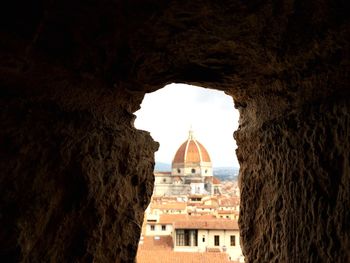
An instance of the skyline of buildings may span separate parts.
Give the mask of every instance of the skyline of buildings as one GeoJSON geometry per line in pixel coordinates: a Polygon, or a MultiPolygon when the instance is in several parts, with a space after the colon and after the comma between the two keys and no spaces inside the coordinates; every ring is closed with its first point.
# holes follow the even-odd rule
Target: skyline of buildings
{"type": "Polygon", "coordinates": [[[154,191],[149,205],[145,212],[145,216],[142,229],[137,256],[137,263],[160,262],[178,262],[181,258],[181,263],[192,262],[245,262],[240,246],[240,237],[238,225],[240,194],[237,181],[222,182],[213,175],[211,157],[205,147],[195,137],[191,129],[187,140],[180,145],[173,158],[171,170],[166,172],[154,172],[155,178],[154,191]],[[161,260],[158,255],[162,255],[161,260]]]}

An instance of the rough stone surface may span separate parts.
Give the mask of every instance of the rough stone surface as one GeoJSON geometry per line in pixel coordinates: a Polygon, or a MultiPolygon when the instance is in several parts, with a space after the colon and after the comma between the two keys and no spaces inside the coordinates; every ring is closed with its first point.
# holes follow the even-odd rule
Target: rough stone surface
{"type": "Polygon", "coordinates": [[[350,148],[349,41],[350,29],[347,2],[342,0],[266,1],[196,1],[116,0],[66,1],[28,1],[12,0],[3,5],[0,12],[0,48],[1,128],[0,225],[0,262],[133,262],[143,216],[153,188],[153,154],[159,145],[145,132],[133,128],[134,115],[146,92],[154,91],[171,82],[182,82],[222,90],[232,96],[241,115],[239,129],[234,133],[238,144],[237,155],[241,166],[240,181],[242,194],[240,224],[246,262],[350,262],[350,202],[350,148]]]}
{"type": "Polygon", "coordinates": [[[51,104],[47,105],[27,102],[12,101],[2,113],[7,116],[2,133],[2,153],[3,158],[2,172],[1,183],[2,202],[1,211],[1,250],[2,262],[93,262],[112,262],[115,257],[124,262],[136,255],[135,243],[138,240],[143,219],[143,212],[147,207],[153,187],[153,152],[158,148],[147,132],[137,132],[128,125],[117,124],[112,122],[99,120],[88,112],[66,112],[51,104]]]}
{"type": "Polygon", "coordinates": [[[241,134],[235,135],[242,145],[238,151],[238,158],[247,158],[241,168],[241,181],[242,201],[240,219],[240,228],[244,246],[244,253],[249,256],[249,262],[350,262],[349,239],[350,222],[349,217],[350,197],[349,193],[350,183],[349,177],[350,157],[350,118],[348,101],[330,99],[320,105],[308,105],[302,108],[300,112],[267,123],[257,130],[255,136],[241,138],[241,134]]]}

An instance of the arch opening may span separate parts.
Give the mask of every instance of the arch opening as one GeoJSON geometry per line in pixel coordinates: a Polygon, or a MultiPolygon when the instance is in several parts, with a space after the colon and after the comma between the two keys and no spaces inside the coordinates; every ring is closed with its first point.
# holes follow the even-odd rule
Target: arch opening
{"type": "Polygon", "coordinates": [[[235,153],[236,145],[232,134],[238,127],[239,112],[235,110],[232,98],[221,91],[183,84],[171,84],[155,92],[146,95],[140,108],[136,113],[135,128],[149,131],[154,139],[160,143],[159,149],[155,154],[154,189],[150,204],[146,210],[138,249],[137,260],[142,263],[145,258],[156,257],[160,249],[167,251],[169,257],[178,257],[180,252],[191,252],[191,256],[212,257],[211,250],[218,250],[223,260],[233,260],[240,261],[244,259],[241,251],[238,225],[239,203],[240,195],[237,182],[239,166],[235,153]],[[209,229],[212,224],[216,229],[209,229]]]}

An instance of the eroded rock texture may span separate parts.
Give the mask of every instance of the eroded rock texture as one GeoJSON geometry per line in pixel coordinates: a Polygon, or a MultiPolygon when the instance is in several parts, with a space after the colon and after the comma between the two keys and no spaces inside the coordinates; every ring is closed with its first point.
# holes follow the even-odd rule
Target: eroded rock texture
{"type": "Polygon", "coordinates": [[[243,202],[240,220],[245,253],[249,255],[249,262],[349,262],[349,214],[348,210],[350,206],[349,189],[349,138],[350,119],[348,102],[341,99],[335,102],[332,98],[319,105],[307,105],[298,112],[265,124],[257,130],[254,137],[249,137],[250,142],[243,147],[246,152],[256,152],[246,158],[247,165],[242,166],[241,188],[243,202]]]}
{"type": "Polygon", "coordinates": [[[136,254],[135,242],[138,240],[143,218],[143,212],[147,207],[153,187],[153,152],[158,148],[147,132],[137,132],[128,125],[116,124],[118,122],[97,119],[93,114],[81,111],[70,112],[64,111],[52,103],[24,102],[11,99],[7,108],[1,113],[7,116],[2,133],[4,135],[2,143],[3,158],[1,185],[2,200],[1,215],[2,228],[1,233],[1,254],[3,262],[93,262],[113,262],[116,257],[121,261],[127,261],[136,254]]]}
{"type": "Polygon", "coordinates": [[[349,81],[349,10],[345,1],[306,0],[302,1],[152,1],[25,1],[14,0],[1,7],[0,39],[1,135],[1,155],[0,252],[1,262],[133,262],[144,212],[152,193],[154,154],[158,146],[146,132],[133,128],[134,112],[138,109],[145,92],[155,91],[170,82],[182,82],[223,90],[233,97],[241,114],[239,130],[234,134],[239,147],[237,153],[241,166],[240,176],[242,195],[240,225],[246,262],[350,262],[349,206],[350,178],[349,114],[350,110],[349,81]]]}

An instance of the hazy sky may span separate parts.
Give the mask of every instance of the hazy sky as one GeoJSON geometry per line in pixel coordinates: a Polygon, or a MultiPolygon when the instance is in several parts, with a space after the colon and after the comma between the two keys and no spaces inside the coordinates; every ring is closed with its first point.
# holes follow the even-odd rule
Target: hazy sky
{"type": "Polygon", "coordinates": [[[205,146],[211,158],[214,167],[227,166],[239,167],[237,159],[235,154],[236,144],[233,138],[233,132],[238,128],[238,123],[239,113],[234,107],[232,98],[221,91],[203,88],[182,84],[171,84],[155,92],[147,94],[142,102],[141,109],[135,113],[137,117],[135,121],[135,127],[139,129],[149,131],[154,140],[160,142],[160,147],[155,156],[157,162],[171,163],[174,156],[177,150],[183,142],[187,140],[188,136],[188,132],[191,126],[196,139],[205,146]]]}

